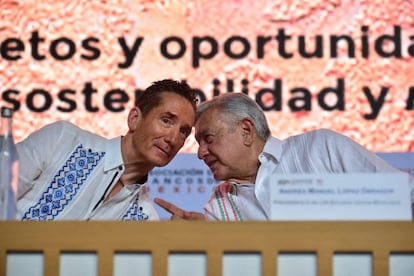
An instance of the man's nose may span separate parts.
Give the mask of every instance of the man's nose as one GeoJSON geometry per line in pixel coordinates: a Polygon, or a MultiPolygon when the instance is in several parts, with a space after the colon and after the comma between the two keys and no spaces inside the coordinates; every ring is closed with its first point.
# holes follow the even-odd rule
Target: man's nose
{"type": "Polygon", "coordinates": [[[166,137],[166,141],[170,144],[171,144],[175,145],[179,140],[180,131],[176,129],[171,129],[166,137]]]}
{"type": "Polygon", "coordinates": [[[198,158],[202,160],[202,159],[206,158],[208,154],[208,150],[206,145],[199,145],[198,152],[197,151],[198,158]]]}

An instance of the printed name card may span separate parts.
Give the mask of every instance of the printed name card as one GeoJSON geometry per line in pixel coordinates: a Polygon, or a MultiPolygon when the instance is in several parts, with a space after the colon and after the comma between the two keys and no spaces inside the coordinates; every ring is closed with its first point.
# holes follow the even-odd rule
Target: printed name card
{"type": "Polygon", "coordinates": [[[410,196],[409,178],[407,174],[397,173],[353,173],[351,174],[290,174],[277,176],[271,190],[271,220],[386,220],[412,220],[410,196]]]}

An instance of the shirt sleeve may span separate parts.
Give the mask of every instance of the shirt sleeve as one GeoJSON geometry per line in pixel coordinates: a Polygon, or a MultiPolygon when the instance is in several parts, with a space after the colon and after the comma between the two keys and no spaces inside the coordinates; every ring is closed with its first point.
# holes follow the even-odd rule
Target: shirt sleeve
{"type": "Polygon", "coordinates": [[[29,190],[33,184],[33,180],[37,179],[44,170],[48,167],[49,163],[54,162],[53,156],[57,154],[56,151],[62,141],[63,130],[65,123],[60,121],[46,126],[30,134],[27,138],[16,144],[19,160],[19,173],[18,196],[19,197],[29,190]]]}
{"type": "Polygon", "coordinates": [[[309,151],[317,151],[317,154],[322,161],[318,166],[325,166],[327,170],[336,173],[367,172],[402,172],[389,164],[373,152],[370,151],[350,138],[330,130],[324,129],[312,132],[311,141],[309,151]]]}
{"type": "Polygon", "coordinates": [[[204,216],[207,221],[219,221],[220,219],[217,212],[216,211],[216,206],[214,198],[215,190],[218,188],[216,187],[213,192],[211,197],[208,202],[204,205],[204,216]]]}
{"type": "Polygon", "coordinates": [[[236,221],[243,220],[241,214],[237,211],[239,210],[237,202],[236,197],[232,195],[233,193],[232,185],[228,182],[223,182],[215,187],[211,197],[207,204],[205,204],[204,209],[204,215],[206,220],[229,221],[236,221]]]}

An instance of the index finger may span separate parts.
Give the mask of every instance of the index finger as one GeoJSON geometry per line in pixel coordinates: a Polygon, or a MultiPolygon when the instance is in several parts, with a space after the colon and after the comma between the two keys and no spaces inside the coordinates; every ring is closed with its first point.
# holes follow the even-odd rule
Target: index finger
{"type": "Polygon", "coordinates": [[[154,201],[157,204],[165,210],[173,215],[176,215],[180,217],[183,217],[184,214],[184,210],[169,202],[160,198],[155,198],[154,201]]]}

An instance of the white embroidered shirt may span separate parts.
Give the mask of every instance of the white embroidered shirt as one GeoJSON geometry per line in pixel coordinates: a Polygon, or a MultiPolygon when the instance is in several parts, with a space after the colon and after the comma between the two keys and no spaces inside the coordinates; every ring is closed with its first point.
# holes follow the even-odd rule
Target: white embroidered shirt
{"type": "Polygon", "coordinates": [[[151,201],[145,178],[141,183],[125,186],[114,196],[104,202],[103,199],[117,182],[124,171],[124,166],[121,153],[121,137],[107,139],[84,130],[70,123],[63,121],[59,121],[44,127],[28,136],[27,138],[16,145],[19,158],[18,216],[18,220],[159,220],[159,216],[151,201]]]}

